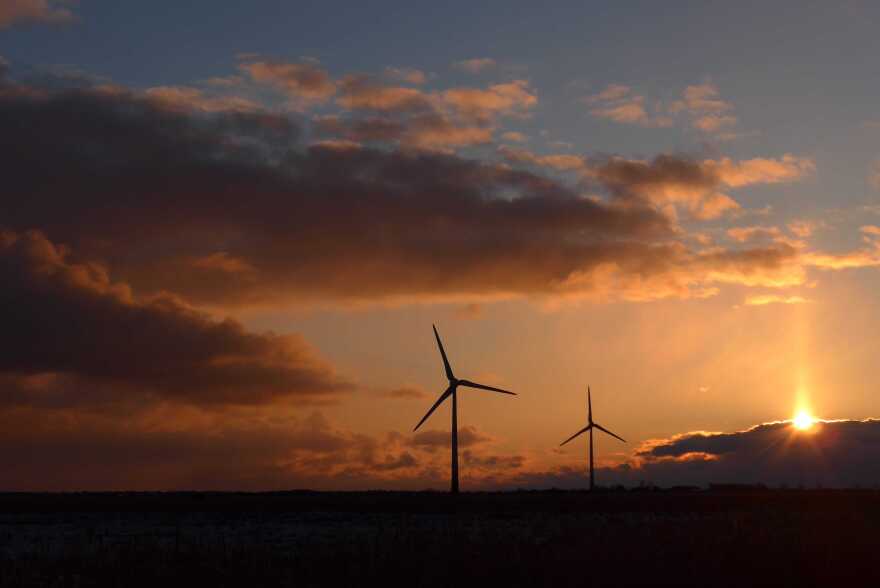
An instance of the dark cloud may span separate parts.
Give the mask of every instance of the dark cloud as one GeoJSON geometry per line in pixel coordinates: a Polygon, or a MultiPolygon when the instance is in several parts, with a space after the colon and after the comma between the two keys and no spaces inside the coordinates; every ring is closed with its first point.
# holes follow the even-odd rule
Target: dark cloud
{"type": "Polygon", "coordinates": [[[0,100],[0,119],[5,131],[0,154],[10,172],[4,175],[4,189],[15,196],[0,204],[5,223],[17,229],[41,227],[54,239],[74,244],[80,253],[107,261],[116,273],[140,290],[173,290],[201,302],[249,301],[303,297],[373,298],[399,295],[512,292],[547,292],[566,280],[571,274],[626,255],[627,241],[669,235],[667,220],[648,209],[617,209],[579,196],[553,181],[528,173],[443,155],[358,149],[296,148],[297,126],[277,116],[243,112],[190,115],[116,88],[4,94],[0,100]],[[220,254],[238,261],[239,272],[229,265],[203,262],[220,254]]]}
{"type": "MultiPolygon", "coordinates": [[[[29,407],[0,407],[4,427],[0,429],[0,487],[7,491],[136,490],[278,490],[303,488],[340,490],[387,489],[418,490],[429,488],[442,489],[448,487],[449,471],[448,433],[444,434],[446,448],[416,444],[411,436],[393,432],[377,436],[360,434],[334,424],[317,411],[305,417],[293,416],[274,407],[259,410],[231,409],[206,417],[197,411],[155,406],[125,415],[95,413],[73,409],[50,411],[29,407]]],[[[469,446],[462,453],[462,481],[469,488],[489,487],[495,478],[508,477],[525,462],[521,456],[495,455],[484,433],[462,430],[469,446]]]]}
{"type": "Polygon", "coordinates": [[[240,417],[229,413],[215,422],[182,419],[179,413],[132,414],[126,420],[79,413],[48,413],[24,409],[0,412],[7,424],[0,432],[0,484],[6,490],[77,490],[121,489],[132,490],[209,489],[245,490],[332,487],[334,478],[347,468],[357,467],[362,482],[369,488],[374,472],[404,468],[409,458],[404,454],[392,459],[383,458],[381,445],[371,438],[335,428],[318,412],[304,419],[254,417],[240,417]]]}
{"type": "Polygon", "coordinates": [[[846,420],[819,422],[807,431],[797,430],[788,422],[762,424],[747,430],[733,433],[699,433],[683,435],[666,441],[656,442],[638,452],[637,456],[645,460],[645,469],[659,479],[678,475],[691,482],[733,482],[799,485],[852,486],[871,486],[880,483],[880,421],[868,419],[863,421],[846,420]]]}
{"type": "MultiPolygon", "coordinates": [[[[646,483],[663,487],[682,485],[706,486],[710,484],[762,484],[770,486],[876,487],[880,482],[880,421],[870,419],[862,421],[844,420],[817,422],[810,430],[802,431],[794,428],[790,422],[767,423],[733,433],[690,433],[667,439],[648,442],[635,452],[633,463],[598,468],[596,476],[600,484],[633,486],[646,483]]],[[[559,488],[578,488],[586,485],[586,468],[568,466],[549,471],[525,471],[499,483],[502,487],[559,488]]]]}
{"type": "MultiPolygon", "coordinates": [[[[429,430],[414,434],[408,442],[410,446],[423,450],[433,452],[440,448],[446,448],[450,446],[451,431],[429,430]]],[[[493,441],[493,438],[481,432],[474,427],[470,426],[466,426],[459,429],[458,434],[458,439],[459,447],[465,448],[493,441]]]]}
{"type": "Polygon", "coordinates": [[[524,456],[516,455],[480,455],[470,450],[465,450],[462,454],[462,460],[465,466],[480,470],[505,472],[510,475],[523,466],[526,460],[524,456]]]}
{"type": "Polygon", "coordinates": [[[716,160],[700,160],[674,155],[660,155],[649,161],[634,160],[618,157],[592,162],[586,175],[620,201],[649,203],[653,206],[680,209],[693,218],[702,219],[713,219],[740,208],[739,204],[721,190],[757,184],[767,184],[796,181],[815,170],[812,160],[787,154],[778,160],[759,158],[738,162],[727,159],[716,160]]]}
{"type": "Polygon", "coordinates": [[[4,395],[3,402],[42,403],[86,402],[104,387],[123,398],[133,395],[147,395],[199,404],[257,404],[279,397],[326,398],[347,390],[352,386],[335,376],[332,369],[317,357],[302,339],[294,335],[253,334],[233,320],[217,321],[169,295],[138,300],[126,284],[112,281],[102,266],[71,262],[69,253],[36,232],[20,234],[0,232],[0,321],[5,325],[0,340],[0,375],[13,392],[4,395]]]}
{"type": "MultiPolygon", "coordinates": [[[[771,286],[802,284],[804,276],[797,251],[783,243],[756,249],[695,251],[683,246],[667,213],[647,198],[626,197],[627,191],[672,183],[712,187],[724,173],[741,183],[780,170],[754,165],[748,171],[729,162],[711,174],[698,165],[659,159],[649,165],[611,161],[590,171],[616,196],[611,203],[588,197],[554,180],[507,166],[422,151],[357,148],[348,144],[302,147],[300,125],[286,117],[266,112],[169,108],[166,102],[107,85],[52,90],[12,83],[0,92],[0,158],[4,163],[3,190],[13,196],[0,202],[3,223],[16,230],[41,229],[54,241],[70,243],[83,258],[100,260],[139,292],[173,291],[198,304],[235,305],[303,301],[340,301],[452,296],[571,295],[641,299],[712,294],[716,282],[771,286]]],[[[351,140],[388,137],[401,132],[402,142],[455,144],[481,138],[435,113],[416,114],[401,124],[369,118],[363,120],[319,119],[317,127],[352,128],[351,140]]]]}

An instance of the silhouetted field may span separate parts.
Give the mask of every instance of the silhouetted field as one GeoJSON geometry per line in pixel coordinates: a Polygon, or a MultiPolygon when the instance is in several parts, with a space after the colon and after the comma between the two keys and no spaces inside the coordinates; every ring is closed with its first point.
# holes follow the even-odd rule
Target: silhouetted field
{"type": "Polygon", "coordinates": [[[439,586],[468,585],[501,586],[674,585],[727,586],[880,585],[880,491],[778,490],[679,491],[557,492],[466,493],[455,498],[441,493],[323,493],[301,492],[253,494],[211,493],[0,494],[0,586],[146,586],[187,584],[202,586],[439,586]]]}

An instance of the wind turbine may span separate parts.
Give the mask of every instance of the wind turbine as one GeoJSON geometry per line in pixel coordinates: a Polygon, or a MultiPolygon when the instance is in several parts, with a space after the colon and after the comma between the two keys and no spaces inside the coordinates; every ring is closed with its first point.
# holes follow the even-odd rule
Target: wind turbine
{"type": "Polygon", "coordinates": [[[589,462],[590,484],[589,488],[592,492],[594,488],[594,460],[593,437],[593,428],[598,429],[618,439],[623,442],[627,442],[625,440],[592,420],[591,397],[590,389],[588,385],[588,413],[587,426],[576,433],[560,444],[561,447],[585,432],[589,431],[589,462]]]}
{"type": "Polygon", "coordinates": [[[486,390],[512,395],[517,395],[512,392],[462,379],[455,377],[448,360],[436,327],[432,325],[439,350],[441,354],[446,374],[449,384],[447,388],[416,426],[414,432],[418,429],[444,400],[450,396],[452,397],[451,466],[451,492],[456,495],[459,490],[458,459],[457,398],[457,388],[461,386],[486,390]]]}

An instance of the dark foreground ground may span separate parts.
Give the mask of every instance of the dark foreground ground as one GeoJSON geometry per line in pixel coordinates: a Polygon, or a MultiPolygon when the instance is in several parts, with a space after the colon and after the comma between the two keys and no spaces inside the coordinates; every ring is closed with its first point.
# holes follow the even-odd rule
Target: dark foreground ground
{"type": "Polygon", "coordinates": [[[880,491],[781,490],[728,490],[716,491],[542,492],[478,493],[452,497],[438,493],[320,493],[302,492],[259,494],[201,493],[41,494],[0,494],[0,585],[5,586],[411,586],[553,586],[674,585],[715,586],[880,586],[880,491]]]}

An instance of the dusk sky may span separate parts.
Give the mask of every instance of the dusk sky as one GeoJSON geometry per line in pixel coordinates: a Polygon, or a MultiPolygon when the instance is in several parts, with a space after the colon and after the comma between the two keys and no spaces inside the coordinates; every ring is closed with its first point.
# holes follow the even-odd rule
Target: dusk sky
{"type": "Polygon", "coordinates": [[[586,386],[592,386],[594,418],[629,441],[598,437],[599,484],[761,482],[776,484],[877,485],[880,479],[880,424],[877,420],[880,262],[880,5],[870,1],[674,2],[187,2],[0,0],[0,490],[445,488],[448,484],[450,407],[443,404],[416,434],[411,430],[447,385],[430,325],[436,324],[457,375],[518,392],[516,398],[463,389],[459,397],[462,489],[584,485],[585,438],[559,448],[559,443],[586,423],[586,386]],[[787,421],[801,411],[822,420],[800,431],[787,421]]]}

